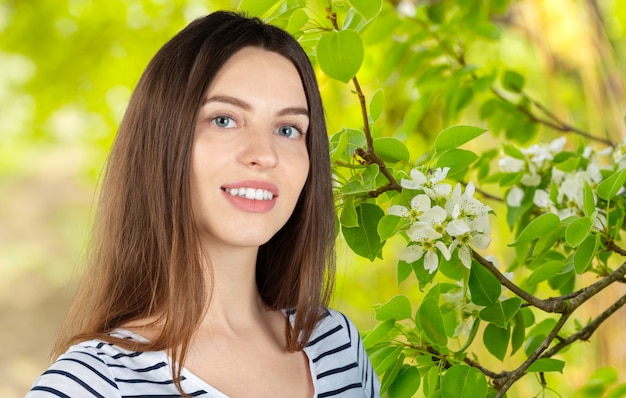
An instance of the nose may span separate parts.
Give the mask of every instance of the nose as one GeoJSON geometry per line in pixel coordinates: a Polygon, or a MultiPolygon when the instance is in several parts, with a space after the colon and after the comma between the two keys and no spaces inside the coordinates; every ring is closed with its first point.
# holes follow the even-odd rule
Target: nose
{"type": "Polygon", "coordinates": [[[240,154],[240,162],[245,165],[252,166],[264,169],[276,167],[279,159],[275,144],[275,135],[271,132],[255,130],[248,133],[244,139],[243,148],[240,154]]]}

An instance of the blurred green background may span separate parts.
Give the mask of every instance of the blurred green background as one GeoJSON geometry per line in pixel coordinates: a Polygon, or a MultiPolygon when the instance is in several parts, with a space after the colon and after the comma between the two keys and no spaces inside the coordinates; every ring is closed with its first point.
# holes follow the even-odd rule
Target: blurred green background
{"type": "MultiPolygon", "coordinates": [[[[0,0],[0,353],[0,397],[22,397],[36,377],[48,366],[49,352],[80,275],[86,243],[93,218],[98,179],[109,148],[131,92],[148,61],[160,46],[190,21],[210,11],[235,8],[239,1],[217,0],[0,0]]],[[[624,87],[626,43],[626,6],[622,0],[529,0],[514,2],[501,40],[484,56],[492,62],[504,62],[526,74],[552,109],[573,108],[582,110],[581,120],[587,120],[593,131],[617,130],[624,136],[624,87]],[[590,6],[598,7],[604,29],[615,48],[608,50],[592,40],[588,19],[590,6]],[[602,87],[600,73],[608,74],[613,87],[602,87]]],[[[348,314],[362,330],[370,328],[374,321],[371,307],[408,288],[396,285],[393,261],[372,263],[349,256],[350,251],[339,243],[338,282],[334,306],[348,314]]],[[[584,348],[571,348],[563,381],[571,392],[587,380],[592,368],[613,365],[626,378],[626,346],[621,343],[625,325],[623,309],[605,324],[584,348]]],[[[320,84],[328,115],[330,132],[359,123],[359,112],[345,113],[359,107],[348,88],[320,75],[320,84]]],[[[365,64],[360,73],[370,94],[377,87],[365,64]]],[[[521,384],[514,396],[526,397],[533,394],[521,384]]],[[[610,292],[600,300],[612,301],[621,293],[610,292]]],[[[591,316],[598,301],[590,303],[585,310],[591,316]]],[[[419,157],[420,146],[410,149],[419,157]]],[[[420,145],[429,140],[418,139],[420,145]]]]}

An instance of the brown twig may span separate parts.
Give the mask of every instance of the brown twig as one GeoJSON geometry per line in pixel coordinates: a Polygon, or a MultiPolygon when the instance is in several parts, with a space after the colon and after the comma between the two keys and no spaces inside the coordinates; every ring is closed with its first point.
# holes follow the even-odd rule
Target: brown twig
{"type": "Polygon", "coordinates": [[[519,106],[509,99],[495,88],[492,87],[491,90],[498,98],[516,107],[516,109],[527,117],[533,122],[539,123],[562,133],[573,133],[593,141],[599,142],[615,148],[615,144],[605,138],[595,136],[560,120],[545,107],[537,101],[533,99],[526,93],[519,93],[521,97],[529,101],[534,106],[548,116],[551,120],[542,118],[536,115],[529,109],[522,106],[519,106]]]}
{"type": "MultiPolygon", "coordinates": [[[[368,193],[370,197],[376,197],[386,191],[393,190],[401,192],[402,188],[395,178],[388,169],[385,163],[376,153],[374,149],[374,143],[369,124],[366,99],[357,77],[353,76],[352,81],[359,100],[361,110],[363,125],[363,130],[366,141],[366,148],[357,148],[354,153],[362,158],[367,165],[373,164],[377,164],[381,173],[387,178],[390,183],[368,193]]],[[[337,21],[337,16],[330,6],[326,9],[327,17],[331,22],[336,31],[340,31],[337,21]]]]}

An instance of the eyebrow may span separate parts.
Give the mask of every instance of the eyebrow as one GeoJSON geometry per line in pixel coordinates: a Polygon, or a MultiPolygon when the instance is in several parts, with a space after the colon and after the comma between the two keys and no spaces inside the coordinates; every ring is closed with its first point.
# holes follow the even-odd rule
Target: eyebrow
{"type": "MultiPolygon", "coordinates": [[[[223,95],[217,95],[205,99],[201,106],[203,106],[209,103],[218,102],[232,105],[240,108],[244,110],[248,111],[252,110],[252,106],[248,103],[240,99],[234,97],[223,95]]],[[[282,109],[278,112],[278,116],[295,115],[302,115],[310,117],[309,112],[307,108],[299,107],[289,107],[282,109]]]]}

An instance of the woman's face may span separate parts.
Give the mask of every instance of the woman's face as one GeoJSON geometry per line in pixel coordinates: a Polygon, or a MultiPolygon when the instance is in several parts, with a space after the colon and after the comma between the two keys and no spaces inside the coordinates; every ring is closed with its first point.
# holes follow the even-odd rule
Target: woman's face
{"type": "Polygon", "coordinates": [[[191,182],[193,209],[204,246],[252,247],[264,244],[284,225],[292,213],[308,175],[309,160],[305,136],[309,125],[308,106],[302,82],[294,65],[281,55],[254,47],[246,47],[236,53],[226,62],[209,87],[199,111],[192,153],[192,173],[191,182]]]}

